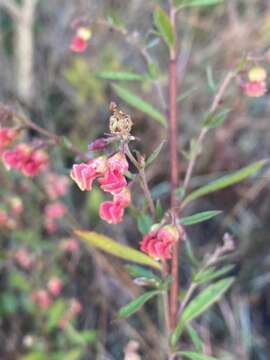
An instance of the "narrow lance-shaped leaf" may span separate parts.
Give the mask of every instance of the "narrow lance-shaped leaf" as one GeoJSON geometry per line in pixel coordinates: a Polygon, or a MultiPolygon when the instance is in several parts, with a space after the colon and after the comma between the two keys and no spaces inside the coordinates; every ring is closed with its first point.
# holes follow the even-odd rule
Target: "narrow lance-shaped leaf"
{"type": "Polygon", "coordinates": [[[167,127],[167,121],[164,115],[154,108],[154,106],[145,101],[125,88],[121,86],[114,84],[112,86],[117,95],[124,100],[128,104],[140,110],[154,119],[164,126],[167,127]]]}
{"type": "Polygon", "coordinates": [[[203,349],[203,342],[200,338],[198,334],[194,328],[189,324],[186,324],[185,329],[187,332],[192,342],[193,343],[196,350],[197,351],[201,352],[203,349]]]}
{"type": "Polygon", "coordinates": [[[120,309],[118,313],[118,318],[125,318],[130,316],[136,312],[148,301],[153,297],[161,292],[158,290],[154,290],[145,293],[134,300],[132,301],[128,304],[120,309]]]}
{"type": "Polygon", "coordinates": [[[146,166],[150,165],[158,156],[164,145],[165,141],[164,139],[153,152],[148,158],[146,161],[146,166]]]}
{"type": "Polygon", "coordinates": [[[175,39],[174,32],[169,18],[167,14],[159,7],[158,6],[154,12],[154,21],[155,25],[161,36],[168,46],[169,48],[174,45],[175,39]]]}
{"type": "Polygon", "coordinates": [[[178,8],[182,9],[180,8],[195,7],[210,6],[219,4],[223,2],[225,0],[175,0],[175,5],[180,7],[178,8]]]}
{"type": "Polygon", "coordinates": [[[177,352],[176,355],[180,355],[187,359],[192,360],[217,360],[217,358],[214,358],[214,357],[202,354],[193,352],[179,351],[181,352],[177,352]]]}
{"type": "Polygon", "coordinates": [[[198,189],[189,194],[183,201],[182,206],[184,207],[194,200],[208,194],[230,186],[236,184],[253,175],[256,173],[266,164],[267,160],[261,160],[243,168],[230,175],[227,175],[219,179],[214,181],[209,184],[198,189]]]}
{"type": "Polygon", "coordinates": [[[207,114],[204,120],[203,125],[206,129],[213,129],[223,124],[223,123],[226,119],[228,114],[230,111],[230,109],[224,108],[225,109],[220,109],[219,111],[215,113],[211,113],[207,114]]]}
{"type": "Polygon", "coordinates": [[[180,221],[181,224],[186,226],[196,224],[210,219],[222,213],[222,211],[212,210],[214,211],[207,211],[198,213],[191,216],[181,218],[180,221]]]}
{"type": "Polygon", "coordinates": [[[161,266],[159,262],[156,261],[150,257],[128,246],[119,243],[104,235],[93,232],[84,231],[80,230],[76,230],[75,234],[83,240],[90,245],[95,247],[117,257],[133,262],[140,264],[149,266],[160,270],[161,266]]]}
{"type": "Polygon", "coordinates": [[[192,300],[190,302],[186,307],[183,312],[175,330],[172,336],[172,344],[175,346],[184,328],[185,324],[196,318],[206,311],[207,309],[220,299],[221,297],[228,289],[232,284],[235,278],[227,278],[210,285],[197,296],[192,300]]]}
{"type": "Polygon", "coordinates": [[[135,73],[130,72],[126,72],[108,71],[103,71],[101,72],[97,72],[96,75],[97,77],[108,80],[129,81],[141,81],[146,79],[146,77],[135,73]]]}
{"type": "Polygon", "coordinates": [[[194,277],[194,282],[196,282],[198,284],[206,283],[224,275],[233,270],[234,266],[235,265],[226,265],[217,270],[213,267],[211,267],[205,270],[201,271],[198,272],[194,277]]]}

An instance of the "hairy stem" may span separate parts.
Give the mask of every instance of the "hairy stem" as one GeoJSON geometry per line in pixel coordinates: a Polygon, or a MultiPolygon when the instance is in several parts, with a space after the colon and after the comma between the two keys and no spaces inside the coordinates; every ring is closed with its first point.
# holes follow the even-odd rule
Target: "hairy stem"
{"type": "MultiPolygon", "coordinates": [[[[170,49],[169,78],[169,130],[170,152],[170,167],[171,189],[171,206],[173,217],[174,219],[176,214],[175,209],[177,204],[176,191],[179,185],[179,167],[178,163],[177,122],[177,57],[175,44],[170,49]]],[[[179,260],[180,246],[179,242],[174,245],[171,269],[172,283],[170,293],[170,321],[171,331],[175,328],[177,321],[179,290],[179,276],[178,272],[179,266],[179,260]]],[[[176,11],[173,5],[170,3],[170,17],[171,25],[176,37],[176,11]]],[[[174,43],[177,43],[176,39],[174,43]]]]}

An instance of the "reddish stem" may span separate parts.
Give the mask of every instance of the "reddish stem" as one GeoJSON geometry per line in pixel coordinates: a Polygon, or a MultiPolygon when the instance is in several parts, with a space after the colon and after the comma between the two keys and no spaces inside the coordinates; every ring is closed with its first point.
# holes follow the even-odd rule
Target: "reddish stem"
{"type": "MultiPolygon", "coordinates": [[[[177,205],[176,190],[179,185],[179,169],[178,158],[177,127],[177,64],[176,49],[173,45],[170,50],[169,79],[169,128],[170,150],[171,194],[171,207],[174,218],[175,210],[177,205]]],[[[179,276],[178,272],[179,266],[179,255],[180,251],[178,242],[174,245],[171,269],[171,274],[173,279],[170,294],[170,325],[172,330],[176,327],[178,307],[179,289],[179,276]]],[[[176,13],[175,9],[172,5],[170,8],[170,16],[171,24],[176,37],[176,13]]]]}

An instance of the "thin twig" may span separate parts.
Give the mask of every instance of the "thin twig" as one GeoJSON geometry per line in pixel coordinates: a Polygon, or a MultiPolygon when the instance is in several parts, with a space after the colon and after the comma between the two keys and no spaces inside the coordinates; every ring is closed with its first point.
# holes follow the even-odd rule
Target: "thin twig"
{"type": "MultiPolygon", "coordinates": [[[[208,130],[207,128],[203,127],[200,132],[196,142],[195,148],[193,152],[187,168],[183,186],[185,191],[187,190],[196,162],[201,150],[201,147],[207,134],[208,130]]],[[[216,111],[225,92],[232,79],[236,76],[234,71],[229,71],[225,77],[219,88],[218,92],[215,95],[209,110],[209,114],[211,114],[215,112],[216,111]]]]}

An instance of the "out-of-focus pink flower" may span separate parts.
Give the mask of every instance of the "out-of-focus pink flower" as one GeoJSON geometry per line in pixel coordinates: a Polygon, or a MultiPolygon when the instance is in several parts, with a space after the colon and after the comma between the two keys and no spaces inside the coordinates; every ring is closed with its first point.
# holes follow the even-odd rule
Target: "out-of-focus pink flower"
{"type": "Polygon", "coordinates": [[[22,169],[22,173],[26,176],[34,176],[48,168],[48,155],[42,150],[33,150],[30,156],[27,160],[23,165],[21,171],[22,169]]]}
{"type": "Polygon", "coordinates": [[[119,203],[112,201],[106,201],[102,203],[101,204],[99,210],[99,214],[102,219],[111,224],[117,224],[121,222],[124,214],[124,208],[119,203]]]}
{"type": "Polygon", "coordinates": [[[62,242],[61,245],[61,250],[62,248],[64,252],[65,251],[71,253],[76,253],[80,250],[79,243],[76,239],[74,239],[70,238],[72,239],[67,239],[62,242]]]}
{"type": "Polygon", "coordinates": [[[179,240],[180,236],[183,240],[184,232],[182,227],[177,228],[176,226],[171,225],[167,225],[157,230],[150,231],[150,233],[145,236],[140,244],[140,249],[144,252],[153,257],[157,259],[171,259],[172,255],[173,244],[174,244],[179,240]]]}
{"type": "Polygon", "coordinates": [[[79,314],[82,310],[82,306],[80,302],[76,299],[71,299],[70,304],[69,310],[72,315],[75,316],[79,314]]]}
{"type": "Polygon", "coordinates": [[[82,306],[80,302],[76,299],[71,299],[69,306],[64,316],[59,322],[59,324],[58,324],[61,329],[65,329],[65,328],[69,322],[70,321],[82,311],[82,306]]]}
{"type": "Polygon", "coordinates": [[[76,34],[72,39],[71,43],[70,44],[70,50],[74,51],[72,52],[82,53],[86,50],[88,46],[88,42],[91,37],[91,31],[89,28],[83,27],[79,27],[77,30],[76,34]]]}
{"type": "Polygon", "coordinates": [[[0,128],[0,150],[4,149],[6,147],[13,142],[16,138],[18,134],[19,133],[15,130],[11,128],[3,127],[4,128],[0,128]]]}
{"type": "Polygon", "coordinates": [[[66,207],[63,203],[59,202],[53,202],[55,203],[48,204],[45,209],[45,213],[46,217],[52,219],[61,218],[67,212],[67,208],[66,207]]]}
{"type": "Polygon", "coordinates": [[[1,209],[0,210],[0,228],[7,229],[11,229],[15,228],[16,224],[14,220],[10,217],[8,215],[6,211],[1,209]]]}
{"type": "Polygon", "coordinates": [[[14,257],[17,263],[23,268],[27,270],[28,270],[32,267],[33,263],[31,256],[31,255],[27,250],[23,249],[20,249],[15,252],[15,256],[14,257]]]}
{"type": "Polygon", "coordinates": [[[47,310],[50,306],[52,302],[51,298],[46,290],[42,289],[41,289],[32,293],[31,296],[32,301],[41,309],[43,310],[47,310]]]}
{"type": "Polygon", "coordinates": [[[91,160],[86,164],[87,163],[76,164],[74,165],[70,174],[71,177],[77,184],[82,191],[86,191],[84,190],[91,191],[92,189],[92,184],[95,179],[99,176],[103,175],[107,169],[107,159],[105,156],[101,156],[97,158],[91,160]]]}
{"type": "Polygon", "coordinates": [[[55,297],[59,296],[60,292],[61,293],[63,286],[63,284],[60,278],[56,277],[52,277],[49,281],[47,286],[50,293],[52,295],[55,297]]]}
{"type": "Polygon", "coordinates": [[[91,151],[95,151],[103,149],[108,145],[108,140],[105,138],[99,138],[97,139],[88,145],[88,150],[91,151]]]}
{"type": "Polygon", "coordinates": [[[44,182],[45,189],[48,195],[51,200],[56,200],[60,197],[65,195],[67,192],[69,184],[69,180],[68,177],[60,175],[54,173],[50,173],[46,176],[45,180],[45,184],[44,182]]]}
{"type": "Polygon", "coordinates": [[[14,149],[10,150],[4,151],[2,155],[2,160],[6,168],[9,170],[13,168],[22,172],[26,176],[34,176],[48,167],[48,157],[46,153],[42,150],[35,150],[26,144],[18,144],[14,149]]]}
{"type": "Polygon", "coordinates": [[[248,81],[243,84],[242,85],[243,92],[248,96],[251,97],[260,97],[264,95],[267,91],[266,81],[248,81]]]}
{"type": "Polygon", "coordinates": [[[29,158],[31,153],[31,147],[30,147],[26,144],[18,144],[14,149],[10,150],[4,151],[2,155],[2,160],[8,171],[12,168],[19,170],[21,170],[23,166],[29,158]]]}
{"type": "Polygon", "coordinates": [[[66,214],[67,210],[66,206],[63,203],[59,202],[53,202],[55,203],[48,204],[45,208],[45,226],[48,232],[51,233],[55,232],[58,228],[56,220],[61,218],[66,214]]]}
{"type": "Polygon", "coordinates": [[[127,185],[127,183],[126,179],[122,173],[117,169],[113,170],[109,169],[104,175],[104,176],[98,179],[98,181],[102,190],[106,192],[111,192],[109,193],[115,194],[122,191],[127,185]]]}
{"type": "Polygon", "coordinates": [[[11,197],[9,200],[10,206],[12,210],[12,212],[16,215],[20,215],[22,212],[24,208],[24,206],[22,200],[18,197],[11,197]]]}
{"type": "Polygon", "coordinates": [[[129,165],[125,155],[123,153],[119,152],[117,153],[108,159],[108,166],[111,171],[117,170],[118,171],[123,174],[128,170],[129,165]]]}

